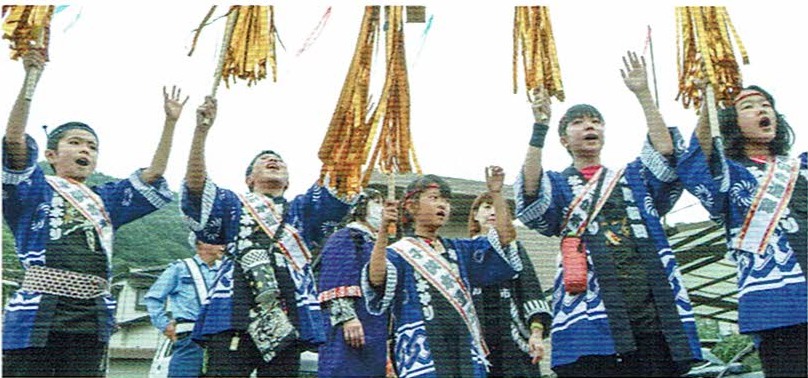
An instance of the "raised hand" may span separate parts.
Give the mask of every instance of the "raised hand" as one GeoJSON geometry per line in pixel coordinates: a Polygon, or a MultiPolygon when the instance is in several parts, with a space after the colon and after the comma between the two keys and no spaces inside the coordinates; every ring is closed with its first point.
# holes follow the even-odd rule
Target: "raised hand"
{"type": "Polygon", "coordinates": [[[535,122],[537,123],[546,125],[550,118],[551,114],[550,98],[542,87],[537,87],[532,89],[530,99],[535,122]]]}
{"type": "Polygon", "coordinates": [[[163,86],[164,102],[164,108],[166,115],[166,119],[174,121],[178,120],[184,106],[187,102],[190,96],[188,96],[180,103],[181,93],[181,89],[176,87],[177,86],[172,86],[171,94],[169,95],[167,91],[165,86],[163,86]]]}
{"type": "Polygon", "coordinates": [[[197,108],[197,130],[202,131],[208,131],[216,117],[217,109],[217,100],[211,96],[206,96],[204,101],[202,105],[197,108]]]}
{"type": "Polygon", "coordinates": [[[487,187],[490,192],[501,192],[503,186],[505,174],[503,168],[497,166],[493,166],[486,167],[485,171],[486,181],[487,187]]]}
{"type": "Polygon", "coordinates": [[[622,76],[626,85],[633,93],[637,94],[649,90],[647,76],[646,65],[644,57],[637,58],[636,53],[630,51],[622,58],[625,68],[620,70],[622,76]]]}
{"type": "Polygon", "coordinates": [[[32,70],[43,71],[45,64],[45,58],[43,52],[39,49],[35,49],[31,48],[22,57],[23,64],[24,70],[28,73],[32,70]]]}
{"type": "Polygon", "coordinates": [[[386,200],[385,203],[382,214],[382,224],[380,228],[386,229],[387,225],[394,224],[397,222],[399,214],[398,213],[398,201],[394,200],[386,200]]]}

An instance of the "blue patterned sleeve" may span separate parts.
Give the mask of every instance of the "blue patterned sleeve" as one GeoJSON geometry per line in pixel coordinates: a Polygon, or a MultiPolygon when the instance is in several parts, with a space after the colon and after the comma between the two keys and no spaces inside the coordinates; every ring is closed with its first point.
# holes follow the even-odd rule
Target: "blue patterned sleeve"
{"type": "Polygon", "coordinates": [[[145,183],[140,177],[142,169],[131,174],[129,178],[96,186],[92,189],[101,197],[110,216],[114,227],[116,228],[149,214],[163,207],[172,201],[173,193],[169,190],[166,180],[162,177],[151,184],[145,183]]]}
{"type": "MultiPolygon", "coordinates": [[[[684,140],[676,127],[669,127],[669,132],[673,142],[675,156],[667,157],[659,153],[653,146],[648,135],[646,139],[640,157],[634,162],[629,164],[629,169],[640,169],[642,178],[650,194],[650,199],[658,216],[662,216],[671,210],[682,194],[683,188],[676,169],[677,162],[685,152],[684,140]]],[[[650,202],[642,205],[649,208],[650,202]]]]}
{"type": "Polygon", "coordinates": [[[229,190],[221,188],[214,184],[212,180],[206,178],[202,194],[198,196],[191,195],[184,181],[180,193],[180,208],[184,219],[189,228],[195,233],[198,240],[211,244],[225,244],[229,242],[227,229],[230,225],[233,217],[240,217],[241,203],[236,194],[229,190]]]}
{"type": "Polygon", "coordinates": [[[375,288],[370,284],[369,277],[369,263],[364,266],[362,270],[361,281],[361,287],[364,300],[368,313],[375,315],[381,315],[391,307],[399,290],[399,286],[402,285],[400,274],[403,274],[404,266],[406,264],[400,256],[391,249],[389,247],[386,252],[386,281],[384,287],[379,288],[375,288]]]}
{"type": "Polygon", "coordinates": [[[327,187],[315,183],[303,194],[296,196],[290,205],[288,222],[298,230],[310,249],[315,249],[323,243],[328,231],[333,229],[346,215],[350,207],[350,201],[340,198],[327,187]]]}
{"type": "Polygon", "coordinates": [[[535,230],[546,236],[557,236],[559,231],[562,220],[562,205],[563,201],[560,191],[554,187],[552,177],[561,177],[553,172],[544,171],[540,179],[538,192],[534,194],[525,193],[524,173],[520,172],[514,185],[514,190],[516,209],[516,218],[527,227],[535,230]]]}
{"type": "Polygon", "coordinates": [[[677,166],[678,175],[686,190],[699,199],[702,204],[712,217],[722,217],[726,210],[725,206],[729,180],[729,173],[726,167],[726,161],[721,144],[714,145],[714,151],[709,163],[707,158],[702,149],[698,139],[694,132],[687,150],[679,160],[677,166]]]}
{"type": "Polygon", "coordinates": [[[43,189],[48,187],[42,170],[36,162],[38,154],[38,147],[34,139],[26,134],[27,160],[25,168],[21,170],[14,170],[9,167],[10,162],[6,149],[6,144],[4,138],[2,151],[3,161],[3,171],[2,175],[3,189],[3,215],[13,231],[18,228],[16,222],[22,218],[23,214],[35,211],[34,207],[47,200],[47,192],[43,189]]]}

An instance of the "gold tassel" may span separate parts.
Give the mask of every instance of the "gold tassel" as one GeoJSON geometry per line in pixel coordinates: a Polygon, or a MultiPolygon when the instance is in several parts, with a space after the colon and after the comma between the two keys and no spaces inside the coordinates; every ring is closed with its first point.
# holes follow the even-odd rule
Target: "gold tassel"
{"type": "Polygon", "coordinates": [[[272,69],[273,81],[277,81],[276,43],[277,33],[274,23],[274,6],[231,6],[230,12],[237,11],[238,13],[232,33],[226,47],[224,61],[221,73],[221,77],[228,89],[231,79],[235,84],[236,78],[246,80],[248,87],[265,78],[267,73],[267,62],[272,69]]]}
{"type": "Polygon", "coordinates": [[[550,97],[555,97],[560,101],[564,101],[564,94],[560,68],[548,8],[541,6],[516,6],[514,12],[513,49],[512,65],[513,71],[513,92],[518,93],[518,65],[520,52],[524,74],[524,83],[528,97],[531,89],[540,87],[544,89],[550,97]]]}
{"type": "Polygon", "coordinates": [[[717,105],[729,106],[742,87],[742,77],[732,41],[738,46],[744,64],[748,64],[749,60],[745,49],[731,22],[725,7],[676,7],[677,36],[677,67],[679,79],[679,90],[676,99],[681,100],[684,107],[688,108],[692,104],[696,109],[700,109],[704,99],[699,88],[695,83],[699,81],[706,81],[713,87],[717,105]]]}
{"type": "Polygon", "coordinates": [[[405,52],[403,27],[404,23],[404,6],[384,6],[386,23],[385,48],[386,76],[381,95],[375,106],[369,104],[369,88],[374,44],[380,33],[380,6],[367,6],[365,11],[353,58],[330,124],[320,148],[318,155],[323,164],[320,177],[322,184],[328,177],[330,186],[340,195],[351,195],[357,193],[368,184],[373,169],[378,166],[384,174],[412,172],[413,167],[420,172],[410,134],[410,97],[405,52]]]}
{"type": "Polygon", "coordinates": [[[50,36],[50,25],[55,6],[7,5],[2,6],[2,16],[6,18],[3,22],[3,39],[8,39],[11,43],[11,51],[10,56],[12,60],[16,60],[27,53],[32,48],[42,49],[45,60],[48,61],[48,48],[50,36]]]}

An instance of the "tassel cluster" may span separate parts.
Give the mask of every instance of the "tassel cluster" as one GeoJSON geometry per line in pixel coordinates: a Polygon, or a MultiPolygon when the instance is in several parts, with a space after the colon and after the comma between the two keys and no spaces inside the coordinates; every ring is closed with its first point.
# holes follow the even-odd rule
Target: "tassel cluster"
{"type": "Polygon", "coordinates": [[[524,75],[524,81],[526,93],[530,93],[532,89],[542,87],[549,97],[555,97],[560,101],[564,101],[564,94],[557,54],[548,8],[543,6],[516,6],[514,16],[513,43],[513,90],[516,94],[518,90],[518,65],[520,52],[524,75]]]}
{"type": "Polygon", "coordinates": [[[677,67],[679,78],[679,90],[676,99],[681,101],[685,108],[689,108],[691,104],[699,110],[704,100],[699,83],[709,83],[714,89],[717,105],[730,106],[742,87],[742,76],[735,55],[735,51],[730,35],[736,44],[745,65],[749,63],[747,53],[730,19],[725,7],[676,7],[677,37],[677,67]]]}
{"type": "Polygon", "coordinates": [[[229,12],[236,12],[235,21],[227,46],[226,53],[221,73],[221,77],[228,89],[231,78],[235,84],[236,78],[246,80],[248,87],[267,76],[267,63],[271,65],[273,81],[277,81],[276,43],[277,31],[274,24],[274,11],[273,6],[232,6],[229,12]]]}
{"type": "Polygon", "coordinates": [[[32,48],[42,49],[46,62],[48,59],[48,47],[50,36],[50,25],[55,6],[6,5],[2,7],[2,16],[6,18],[3,22],[3,34],[2,38],[11,41],[11,59],[16,60],[27,53],[32,48]]]}
{"type": "Polygon", "coordinates": [[[379,6],[366,6],[364,15],[351,64],[328,129],[320,148],[318,155],[323,164],[321,170],[321,183],[326,181],[341,195],[352,195],[358,193],[369,181],[373,168],[377,166],[384,173],[401,173],[412,172],[413,167],[420,173],[410,135],[410,98],[405,53],[402,6],[385,6],[385,55],[386,67],[385,80],[378,104],[370,104],[369,92],[374,45],[381,36],[381,10],[379,6]]]}

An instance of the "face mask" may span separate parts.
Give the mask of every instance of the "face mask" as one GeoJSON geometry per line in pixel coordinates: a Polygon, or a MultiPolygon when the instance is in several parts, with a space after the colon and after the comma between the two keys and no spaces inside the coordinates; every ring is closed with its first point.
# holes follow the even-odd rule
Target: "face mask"
{"type": "Polygon", "coordinates": [[[383,208],[380,204],[373,202],[369,202],[367,206],[367,212],[366,221],[373,227],[378,230],[381,224],[382,220],[382,214],[383,208]]]}

